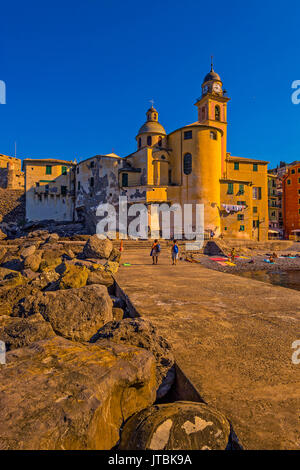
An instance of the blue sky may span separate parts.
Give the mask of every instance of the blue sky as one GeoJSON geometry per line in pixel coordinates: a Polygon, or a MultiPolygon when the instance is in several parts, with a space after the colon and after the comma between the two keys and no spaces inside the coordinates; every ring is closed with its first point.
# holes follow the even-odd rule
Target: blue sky
{"type": "Polygon", "coordinates": [[[247,3],[239,1],[156,1],[147,2],[137,1],[69,0],[35,1],[1,2],[0,55],[0,79],[5,81],[7,89],[7,105],[0,105],[0,153],[12,155],[17,141],[17,157],[75,159],[80,160],[96,154],[115,152],[123,157],[136,149],[135,135],[143,123],[150,99],[154,99],[160,121],[168,132],[197,120],[195,101],[200,94],[203,78],[210,68],[210,55],[214,55],[215,70],[219,73],[230,98],[228,113],[228,150],[234,155],[269,160],[273,166],[281,160],[292,161],[300,158],[300,142],[299,135],[300,105],[293,105],[291,99],[291,83],[300,78],[299,33],[300,4],[293,1],[283,2],[252,1],[247,3]]]}

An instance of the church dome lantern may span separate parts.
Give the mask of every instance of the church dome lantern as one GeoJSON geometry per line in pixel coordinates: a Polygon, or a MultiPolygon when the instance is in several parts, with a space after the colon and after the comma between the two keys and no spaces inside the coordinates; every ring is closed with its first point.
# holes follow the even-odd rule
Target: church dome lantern
{"type": "Polygon", "coordinates": [[[211,61],[211,69],[209,73],[204,77],[204,80],[202,86],[202,95],[204,95],[208,93],[214,94],[223,95],[222,84],[223,86],[222,81],[218,73],[215,72],[213,68],[213,61],[211,61]]]}
{"type": "Polygon", "coordinates": [[[166,136],[166,132],[164,128],[158,121],[158,113],[156,109],[152,105],[146,112],[147,119],[145,123],[141,127],[138,132],[136,139],[138,143],[138,148],[146,146],[152,146],[161,142],[162,137],[166,136]]]}

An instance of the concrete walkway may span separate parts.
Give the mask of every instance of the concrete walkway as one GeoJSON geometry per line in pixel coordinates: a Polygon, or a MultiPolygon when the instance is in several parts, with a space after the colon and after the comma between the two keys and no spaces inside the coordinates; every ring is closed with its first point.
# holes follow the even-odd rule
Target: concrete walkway
{"type": "Polygon", "coordinates": [[[176,266],[171,266],[169,254],[161,253],[158,266],[153,266],[148,250],[123,253],[122,262],[132,263],[129,267],[121,266],[117,278],[118,283],[141,316],[150,320],[158,327],[160,333],[167,338],[174,348],[177,363],[192,382],[204,400],[225,413],[232,423],[243,446],[248,449],[300,449],[300,366],[292,363],[292,343],[300,337],[300,292],[206,269],[199,265],[182,261],[176,266]]]}

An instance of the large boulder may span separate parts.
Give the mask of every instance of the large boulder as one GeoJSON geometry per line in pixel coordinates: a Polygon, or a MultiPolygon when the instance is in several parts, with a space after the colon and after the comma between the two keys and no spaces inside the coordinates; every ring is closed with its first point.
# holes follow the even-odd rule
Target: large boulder
{"type": "Polygon", "coordinates": [[[84,287],[87,283],[88,278],[89,274],[89,270],[85,267],[68,264],[60,280],[59,285],[60,289],[67,289],[84,287]]]}
{"type": "Polygon", "coordinates": [[[50,289],[57,290],[59,286],[58,279],[59,281],[60,275],[54,270],[48,270],[50,271],[43,272],[39,274],[31,281],[30,285],[42,290],[46,290],[50,289]]]}
{"type": "Polygon", "coordinates": [[[55,249],[45,249],[43,253],[42,259],[40,265],[40,271],[42,272],[52,270],[56,268],[57,266],[61,264],[62,260],[62,252],[59,251],[55,249]]]}
{"type": "Polygon", "coordinates": [[[29,256],[34,254],[36,250],[36,246],[34,244],[21,248],[20,255],[21,257],[25,259],[26,258],[29,256]]]}
{"type": "Polygon", "coordinates": [[[114,284],[114,280],[111,274],[107,272],[101,270],[97,270],[95,271],[89,271],[87,282],[88,285],[97,284],[106,285],[104,286],[109,287],[114,284]]]}
{"type": "Polygon", "coordinates": [[[25,316],[27,316],[24,311],[22,307],[22,303],[26,301],[26,299],[31,298],[35,298],[39,294],[39,290],[35,289],[35,288],[28,285],[21,285],[16,287],[9,289],[5,287],[0,287],[0,315],[25,316]]]}
{"type": "Polygon", "coordinates": [[[105,287],[100,285],[92,285],[77,289],[69,289],[67,293],[63,290],[59,290],[54,292],[43,292],[36,296],[27,297],[22,303],[24,311],[23,317],[40,312],[45,320],[50,322],[52,327],[56,333],[68,339],[76,341],[88,341],[100,328],[113,319],[112,312],[112,302],[105,287]]]}
{"type": "Polygon", "coordinates": [[[108,339],[119,344],[127,344],[147,349],[154,355],[156,361],[157,393],[157,399],[162,398],[170,389],[175,379],[174,357],[169,344],[163,337],[159,335],[155,327],[147,320],[140,318],[127,318],[120,321],[113,321],[103,326],[90,341],[94,342],[98,342],[104,339],[108,339]]]}
{"type": "Polygon", "coordinates": [[[85,258],[97,258],[104,259],[102,258],[108,259],[111,253],[113,248],[113,244],[111,240],[107,239],[101,239],[96,235],[94,235],[90,237],[89,238],[84,246],[83,251],[85,258]]]}
{"type": "Polygon", "coordinates": [[[74,343],[58,336],[50,339],[34,343],[28,347],[17,349],[6,354],[6,367],[0,367],[0,423],[1,449],[36,450],[108,450],[118,444],[122,423],[136,412],[151,405],[155,399],[155,368],[153,356],[145,350],[112,344],[101,347],[97,345],[74,343]]]}
{"type": "Polygon", "coordinates": [[[0,240],[3,240],[7,238],[6,232],[5,234],[0,228],[0,240]]]}
{"type": "Polygon", "coordinates": [[[41,253],[37,252],[34,253],[29,255],[25,257],[24,262],[24,269],[30,269],[35,272],[37,272],[39,269],[41,262],[41,253]]]}
{"type": "Polygon", "coordinates": [[[28,282],[27,278],[23,276],[20,272],[17,272],[13,271],[12,273],[7,275],[4,280],[0,281],[0,286],[8,289],[12,289],[18,286],[24,285],[28,282]]]}
{"type": "Polygon", "coordinates": [[[0,316],[0,340],[4,341],[6,346],[6,350],[18,348],[26,346],[33,342],[49,338],[55,335],[50,323],[46,322],[39,313],[28,318],[24,318],[12,317],[4,315],[0,316]]]}
{"type": "Polygon", "coordinates": [[[122,432],[119,450],[218,450],[232,449],[232,440],[230,424],[224,415],[217,411],[202,403],[179,401],[177,402],[168,404],[154,405],[136,414],[127,421],[122,432]]]}

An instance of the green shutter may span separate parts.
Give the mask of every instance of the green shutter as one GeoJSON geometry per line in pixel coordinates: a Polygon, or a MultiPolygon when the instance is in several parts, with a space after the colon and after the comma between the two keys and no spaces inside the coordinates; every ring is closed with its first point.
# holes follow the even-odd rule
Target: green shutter
{"type": "Polygon", "coordinates": [[[227,193],[229,194],[233,194],[234,190],[234,186],[233,183],[228,183],[228,189],[227,193]]]}
{"type": "Polygon", "coordinates": [[[52,166],[50,165],[46,165],[46,174],[48,175],[52,174],[52,166]]]}
{"type": "Polygon", "coordinates": [[[253,164],[253,171],[258,171],[258,164],[253,164]]]}
{"type": "Polygon", "coordinates": [[[236,162],[234,164],[234,170],[239,170],[239,164],[240,163],[236,162]]]}
{"type": "Polygon", "coordinates": [[[66,175],[67,173],[67,167],[66,166],[62,166],[62,175],[66,175]]]}

